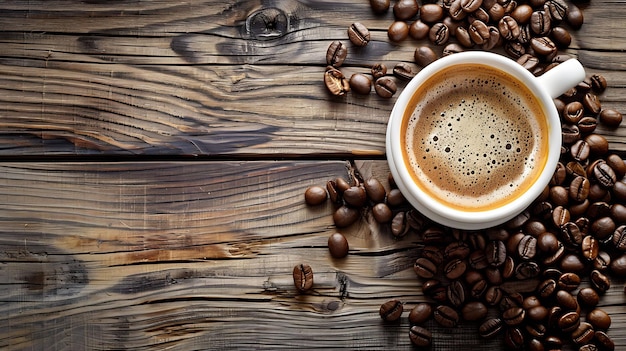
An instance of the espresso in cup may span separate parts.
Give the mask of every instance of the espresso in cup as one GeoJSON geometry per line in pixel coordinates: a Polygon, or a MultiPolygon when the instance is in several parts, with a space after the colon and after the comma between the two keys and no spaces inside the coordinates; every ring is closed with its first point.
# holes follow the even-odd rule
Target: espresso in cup
{"type": "Polygon", "coordinates": [[[545,108],[527,87],[515,77],[494,67],[475,63],[453,66],[441,70],[430,77],[415,91],[406,108],[402,128],[405,132],[401,141],[406,166],[415,184],[425,193],[448,207],[464,211],[486,211],[503,206],[527,191],[543,171],[549,149],[548,142],[549,138],[545,108]]]}

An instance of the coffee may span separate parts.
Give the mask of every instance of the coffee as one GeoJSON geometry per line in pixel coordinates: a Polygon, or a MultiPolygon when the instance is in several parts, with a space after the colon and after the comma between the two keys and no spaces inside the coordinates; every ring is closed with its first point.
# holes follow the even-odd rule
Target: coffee
{"type": "Polygon", "coordinates": [[[449,67],[429,78],[414,94],[406,111],[402,127],[405,132],[402,147],[409,171],[415,182],[425,193],[449,207],[466,211],[483,211],[496,208],[515,199],[528,190],[542,172],[548,152],[548,127],[543,107],[528,89],[514,77],[497,69],[478,64],[469,64],[449,67]]]}

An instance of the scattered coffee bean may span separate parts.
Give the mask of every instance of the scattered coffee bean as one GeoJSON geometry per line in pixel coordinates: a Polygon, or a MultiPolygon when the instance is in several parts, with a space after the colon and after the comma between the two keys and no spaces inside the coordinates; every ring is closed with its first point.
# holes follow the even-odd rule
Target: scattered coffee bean
{"type": "Polygon", "coordinates": [[[402,62],[400,62],[394,67],[393,72],[395,76],[403,80],[408,80],[412,79],[415,75],[415,73],[413,69],[409,64],[402,62]]]}
{"type": "Polygon", "coordinates": [[[434,50],[428,46],[420,46],[415,50],[414,57],[416,63],[420,66],[425,67],[436,60],[438,57],[434,50]]]}
{"type": "Polygon", "coordinates": [[[398,42],[405,40],[409,35],[409,28],[408,24],[404,21],[394,21],[389,27],[387,33],[388,33],[388,37],[391,41],[398,42]]]}
{"type": "Polygon", "coordinates": [[[311,267],[307,264],[299,264],[294,267],[293,272],[293,277],[294,285],[299,292],[305,292],[312,288],[313,284],[313,272],[311,267]]]}
{"type": "Polygon", "coordinates": [[[415,16],[419,12],[419,7],[416,0],[399,0],[394,4],[393,11],[394,15],[397,20],[408,20],[415,16]]]}
{"type": "Polygon", "coordinates": [[[391,98],[395,94],[397,90],[397,86],[394,80],[388,77],[381,77],[376,80],[374,86],[376,92],[380,97],[385,98],[391,98]]]}
{"type": "Polygon", "coordinates": [[[390,0],[370,0],[370,6],[373,12],[377,14],[383,14],[387,12],[390,6],[390,0]]]}
{"type": "Polygon", "coordinates": [[[369,43],[370,39],[370,33],[368,29],[362,23],[356,22],[349,27],[347,32],[349,39],[354,45],[359,46],[365,46],[369,43]]]}
{"type": "Polygon", "coordinates": [[[413,325],[418,325],[423,323],[430,319],[432,315],[432,306],[428,303],[423,302],[417,304],[411,311],[409,315],[409,322],[413,325]]]}
{"type": "Polygon", "coordinates": [[[350,91],[349,83],[341,71],[331,66],[328,66],[325,72],[324,77],[324,81],[327,88],[333,95],[340,96],[345,94],[350,91]]]}
{"type": "Polygon", "coordinates": [[[311,206],[319,205],[325,202],[328,196],[326,189],[320,186],[312,186],[307,188],[304,195],[305,197],[305,201],[307,205],[313,205],[311,206]]]}
{"type": "Polygon", "coordinates": [[[399,320],[403,312],[403,303],[398,300],[394,299],[386,302],[381,305],[379,310],[379,314],[382,319],[387,322],[393,322],[399,320]]]}
{"type": "Polygon", "coordinates": [[[352,91],[359,94],[366,95],[371,92],[371,81],[366,75],[359,73],[355,73],[350,77],[349,82],[350,87],[352,91]]]}
{"type": "Polygon", "coordinates": [[[442,327],[451,328],[456,327],[459,321],[459,316],[457,312],[451,307],[446,305],[440,305],[436,307],[433,313],[435,321],[442,327]]]}
{"type": "Polygon", "coordinates": [[[420,347],[427,347],[431,344],[432,334],[430,331],[423,327],[415,325],[412,325],[409,332],[410,339],[413,345],[420,347]]]}
{"type": "Polygon", "coordinates": [[[614,128],[618,127],[621,123],[623,118],[621,113],[618,111],[614,109],[602,109],[599,115],[600,122],[609,127],[614,128]]]}
{"type": "Polygon", "coordinates": [[[328,245],[329,251],[332,257],[337,258],[341,258],[346,257],[349,251],[349,245],[347,240],[343,234],[339,233],[333,233],[328,240],[328,245]]]}

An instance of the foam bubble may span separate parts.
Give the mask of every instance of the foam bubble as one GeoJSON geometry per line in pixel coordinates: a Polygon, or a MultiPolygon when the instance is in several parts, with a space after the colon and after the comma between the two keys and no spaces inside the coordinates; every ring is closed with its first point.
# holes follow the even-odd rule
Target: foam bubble
{"type": "Polygon", "coordinates": [[[528,118],[542,113],[531,94],[514,79],[504,80],[500,72],[482,66],[468,73],[468,68],[443,71],[443,78],[425,83],[430,89],[417,92],[414,101],[422,100],[415,104],[414,111],[407,125],[406,145],[412,146],[413,152],[407,154],[415,176],[431,187],[433,193],[447,203],[460,207],[484,208],[503,201],[519,188],[522,192],[539,170],[535,170],[534,161],[540,154],[545,152],[545,143],[541,139],[543,135],[540,117],[528,118]]]}

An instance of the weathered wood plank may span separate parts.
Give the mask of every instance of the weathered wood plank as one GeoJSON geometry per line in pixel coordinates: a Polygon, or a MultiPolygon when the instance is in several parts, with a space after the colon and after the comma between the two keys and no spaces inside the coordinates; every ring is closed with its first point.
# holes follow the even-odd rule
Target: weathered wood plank
{"type": "MultiPolygon", "coordinates": [[[[425,43],[412,40],[391,44],[385,36],[393,15],[374,16],[366,2],[338,5],[332,1],[308,1],[282,0],[265,3],[251,1],[175,3],[160,1],[123,3],[92,1],[86,3],[13,1],[0,3],[3,20],[0,24],[0,116],[0,156],[57,154],[62,155],[92,154],[277,155],[292,154],[383,155],[385,124],[394,100],[383,100],[372,94],[366,97],[351,94],[344,98],[334,98],[327,93],[322,83],[325,51],[331,40],[346,40],[345,28],[357,19],[372,29],[373,41],[364,49],[352,47],[343,73],[367,72],[370,65],[379,61],[391,66],[400,61],[412,62],[414,48],[425,43]],[[281,10],[288,22],[283,36],[267,37],[254,36],[254,26],[246,26],[246,20],[259,11],[271,7],[281,10]]],[[[611,85],[603,97],[604,106],[626,111],[623,39],[620,34],[626,12],[623,2],[606,0],[583,4],[586,23],[580,31],[575,31],[570,53],[579,57],[590,73],[603,72],[611,85]]],[[[624,127],[613,130],[601,129],[611,140],[614,150],[626,152],[624,127]]]]}
{"type": "MultiPolygon", "coordinates": [[[[400,298],[409,310],[417,302],[426,301],[411,266],[422,245],[417,234],[396,240],[367,216],[359,224],[343,230],[351,245],[349,257],[338,260],[330,258],[326,245],[327,238],[335,229],[331,221],[332,206],[306,207],[302,192],[308,186],[353,173],[350,164],[338,161],[276,162],[67,163],[21,163],[0,165],[0,347],[10,350],[60,348],[94,350],[127,349],[221,350],[248,349],[290,349],[411,350],[406,315],[400,324],[383,324],[378,315],[379,305],[390,298],[400,298]],[[290,274],[294,265],[305,261],[312,265],[315,273],[315,288],[308,294],[297,294],[290,274]]],[[[431,321],[426,325],[434,331],[433,350],[493,350],[502,348],[500,337],[487,342],[477,337],[476,324],[463,322],[458,329],[448,330],[431,321]]],[[[611,289],[599,303],[611,316],[613,323],[609,333],[615,340],[618,350],[626,346],[626,335],[618,331],[626,324],[626,313],[623,281],[615,278],[611,289]]],[[[386,178],[388,170],[385,161],[359,161],[356,170],[364,177],[386,178]]]]}

